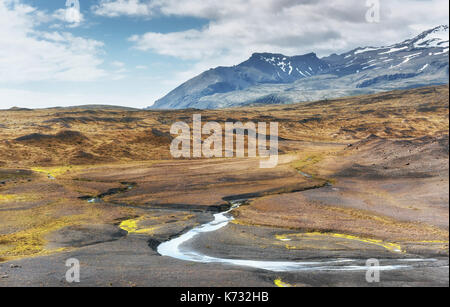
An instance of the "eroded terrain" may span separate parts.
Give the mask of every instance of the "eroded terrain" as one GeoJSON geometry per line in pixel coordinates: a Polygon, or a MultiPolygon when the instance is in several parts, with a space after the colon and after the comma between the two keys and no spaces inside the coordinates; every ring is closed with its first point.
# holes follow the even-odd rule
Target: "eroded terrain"
{"type": "Polygon", "coordinates": [[[216,231],[201,234],[181,246],[183,250],[223,259],[287,262],[323,262],[353,260],[362,266],[368,258],[378,258],[383,266],[407,265],[407,267],[382,272],[380,286],[448,285],[448,222],[449,218],[448,173],[448,86],[442,86],[305,104],[270,106],[214,111],[145,111],[114,108],[102,110],[86,108],[35,110],[19,109],[0,111],[0,280],[0,286],[25,285],[65,286],[65,259],[76,258],[81,262],[81,286],[370,286],[365,279],[365,271],[318,269],[274,271],[230,264],[198,263],[159,255],[157,246],[213,220],[213,215],[229,209],[234,200],[246,200],[241,206],[230,212],[234,219],[216,231]],[[258,158],[173,160],[170,155],[170,125],[178,121],[192,122],[192,114],[202,114],[203,121],[280,122],[280,154],[278,167],[271,169],[260,169],[258,158]]]}

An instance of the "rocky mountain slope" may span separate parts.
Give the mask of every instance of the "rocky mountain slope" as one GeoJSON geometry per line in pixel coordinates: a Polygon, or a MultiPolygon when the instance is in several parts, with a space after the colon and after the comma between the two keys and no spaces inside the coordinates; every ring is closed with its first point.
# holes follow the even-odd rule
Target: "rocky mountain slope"
{"type": "Polygon", "coordinates": [[[158,109],[181,109],[188,108],[211,109],[257,104],[274,104],[310,101],[354,95],[374,93],[396,89],[406,89],[428,85],[447,84],[449,76],[449,63],[448,59],[449,43],[448,26],[440,26],[424,32],[414,38],[390,46],[358,48],[339,55],[335,54],[319,59],[314,53],[290,57],[279,54],[261,53],[254,53],[250,59],[234,67],[219,67],[205,72],[183,84],[155,103],[151,108],[158,109]]]}

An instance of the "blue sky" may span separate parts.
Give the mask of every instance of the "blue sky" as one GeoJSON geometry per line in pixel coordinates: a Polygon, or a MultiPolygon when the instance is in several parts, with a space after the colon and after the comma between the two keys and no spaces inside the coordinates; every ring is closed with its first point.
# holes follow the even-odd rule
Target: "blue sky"
{"type": "Polygon", "coordinates": [[[380,0],[380,23],[368,23],[365,17],[368,7],[366,0],[182,0],[78,0],[69,0],[75,7],[69,8],[64,0],[0,0],[0,109],[14,106],[31,107],[45,107],[90,104],[112,104],[143,108],[150,105],[181,83],[203,71],[213,67],[235,65],[246,59],[254,52],[277,52],[292,55],[315,52],[320,56],[342,52],[361,46],[379,46],[401,41],[440,24],[448,24],[448,0],[380,0]]]}

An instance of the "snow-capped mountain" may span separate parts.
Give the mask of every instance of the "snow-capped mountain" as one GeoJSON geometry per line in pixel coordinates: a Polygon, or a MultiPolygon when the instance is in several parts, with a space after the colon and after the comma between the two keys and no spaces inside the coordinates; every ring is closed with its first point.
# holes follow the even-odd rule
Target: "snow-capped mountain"
{"type": "Polygon", "coordinates": [[[265,83],[270,83],[274,82],[279,83],[288,83],[303,78],[307,78],[320,73],[329,69],[329,65],[321,60],[313,53],[308,54],[301,56],[288,57],[280,54],[259,53],[255,53],[249,60],[237,66],[251,70],[256,68],[258,70],[269,76],[269,78],[261,81],[265,83]]]}
{"type": "Polygon", "coordinates": [[[407,72],[411,74],[418,74],[432,68],[431,65],[436,64],[440,65],[442,59],[448,57],[449,39],[449,30],[448,26],[441,26],[425,32],[413,39],[407,40],[401,43],[385,47],[373,47],[359,48],[340,55],[333,55],[323,60],[330,64],[331,69],[327,72],[340,76],[373,70],[375,71],[380,70],[387,74],[391,72],[407,72]]]}
{"type": "Polygon", "coordinates": [[[328,98],[335,98],[350,95],[379,92],[394,89],[409,88],[427,85],[448,83],[449,71],[448,53],[449,49],[449,26],[440,26],[424,32],[416,37],[391,46],[358,48],[340,55],[336,54],[320,59],[314,53],[290,57],[279,54],[261,53],[254,53],[250,59],[234,67],[220,67],[207,71],[183,84],[155,103],[152,108],[163,109],[199,108],[204,109],[246,105],[256,103],[288,103],[328,98]]]}
{"type": "Polygon", "coordinates": [[[329,69],[328,64],[320,59],[313,53],[300,56],[288,57],[280,54],[258,53],[254,53],[250,59],[234,67],[220,67],[209,70],[186,82],[163,98],[155,103],[154,108],[174,109],[187,108],[193,107],[198,100],[204,97],[220,93],[226,93],[239,90],[243,90],[255,85],[262,84],[267,84],[290,83],[302,78],[306,78],[320,73],[329,69]]]}

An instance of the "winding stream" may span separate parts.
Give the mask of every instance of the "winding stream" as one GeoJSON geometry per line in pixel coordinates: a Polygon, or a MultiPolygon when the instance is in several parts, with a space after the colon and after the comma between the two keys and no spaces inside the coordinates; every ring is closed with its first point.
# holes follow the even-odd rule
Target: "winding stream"
{"type": "MultiPolygon", "coordinates": [[[[367,271],[368,268],[364,259],[338,259],[322,261],[305,261],[301,262],[287,261],[268,261],[250,260],[232,259],[212,257],[183,247],[182,245],[203,233],[208,233],[216,231],[228,225],[234,218],[229,213],[243,204],[248,200],[237,200],[230,202],[232,208],[227,211],[215,214],[213,221],[196,227],[180,236],[160,244],[157,248],[158,253],[163,256],[167,256],[180,260],[201,263],[219,263],[265,270],[275,272],[304,271],[367,271]]],[[[437,261],[434,259],[385,259],[379,261],[388,264],[370,268],[384,271],[406,269],[420,265],[420,263],[431,263],[437,261]]],[[[132,183],[122,182],[123,188],[117,188],[111,189],[107,192],[94,197],[91,196],[79,197],[91,203],[102,202],[104,197],[125,192],[134,188],[136,184],[132,183]]]]}
{"type": "MultiPolygon", "coordinates": [[[[229,213],[240,206],[243,202],[235,202],[230,210],[220,213],[214,215],[214,220],[210,222],[197,227],[178,237],[163,243],[158,246],[157,250],[160,255],[170,257],[181,260],[202,263],[219,263],[253,268],[276,272],[299,271],[367,271],[367,267],[364,260],[358,259],[340,259],[325,261],[307,261],[303,262],[281,261],[268,261],[246,260],[220,258],[208,256],[198,252],[181,247],[183,244],[193,239],[203,233],[214,232],[226,226],[234,219],[229,213]]],[[[404,269],[410,268],[414,262],[434,262],[434,259],[389,259],[382,262],[389,262],[390,264],[377,267],[380,271],[404,269]]]]}

